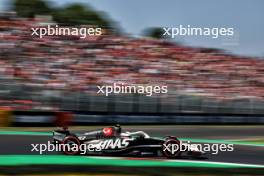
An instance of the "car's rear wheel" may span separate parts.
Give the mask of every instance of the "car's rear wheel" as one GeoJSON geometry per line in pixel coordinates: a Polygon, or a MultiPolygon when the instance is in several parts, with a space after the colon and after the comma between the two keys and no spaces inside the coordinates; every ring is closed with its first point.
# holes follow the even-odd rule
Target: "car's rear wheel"
{"type": "Polygon", "coordinates": [[[71,135],[67,136],[66,136],[63,141],[62,143],[63,145],[63,153],[67,155],[76,155],[80,153],[80,143],[79,139],[75,136],[71,135]]]}
{"type": "Polygon", "coordinates": [[[180,156],[181,155],[180,146],[181,148],[180,144],[181,145],[180,141],[176,138],[175,137],[171,137],[166,139],[162,146],[162,152],[163,156],[167,157],[168,158],[176,158],[180,156]]]}

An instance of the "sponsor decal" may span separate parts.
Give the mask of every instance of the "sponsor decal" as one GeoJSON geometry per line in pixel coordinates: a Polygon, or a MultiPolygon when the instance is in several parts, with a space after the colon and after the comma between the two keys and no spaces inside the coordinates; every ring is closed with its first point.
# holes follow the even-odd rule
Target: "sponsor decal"
{"type": "Polygon", "coordinates": [[[101,150],[112,149],[120,149],[124,148],[128,146],[130,141],[134,140],[130,138],[119,139],[121,138],[117,138],[115,139],[110,139],[99,141],[98,143],[94,144],[91,145],[95,146],[93,147],[101,150]]]}

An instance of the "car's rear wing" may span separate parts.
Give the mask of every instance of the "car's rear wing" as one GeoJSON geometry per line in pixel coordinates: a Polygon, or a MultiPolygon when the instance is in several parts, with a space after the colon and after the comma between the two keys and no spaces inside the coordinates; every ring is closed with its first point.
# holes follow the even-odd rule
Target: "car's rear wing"
{"type": "Polygon", "coordinates": [[[62,142],[65,137],[71,133],[67,130],[54,130],[53,133],[53,139],[57,141],[62,142]]]}

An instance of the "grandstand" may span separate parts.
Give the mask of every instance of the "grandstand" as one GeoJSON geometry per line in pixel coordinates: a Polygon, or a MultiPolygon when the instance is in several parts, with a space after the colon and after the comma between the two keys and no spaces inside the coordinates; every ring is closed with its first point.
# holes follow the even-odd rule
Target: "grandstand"
{"type": "Polygon", "coordinates": [[[207,112],[248,113],[264,113],[264,59],[250,58],[227,54],[222,51],[189,47],[166,41],[146,38],[135,38],[108,34],[98,37],[90,37],[82,40],[78,37],[60,36],[48,36],[41,38],[31,36],[31,28],[47,22],[42,19],[31,19],[19,18],[14,15],[2,15],[0,19],[0,80],[1,90],[0,95],[1,107],[21,109],[43,109],[47,110],[61,109],[82,111],[147,112],[207,112]],[[119,81],[132,84],[168,85],[168,95],[155,95],[148,97],[137,95],[118,95],[107,97],[97,95],[96,85],[109,85],[119,81]]]}

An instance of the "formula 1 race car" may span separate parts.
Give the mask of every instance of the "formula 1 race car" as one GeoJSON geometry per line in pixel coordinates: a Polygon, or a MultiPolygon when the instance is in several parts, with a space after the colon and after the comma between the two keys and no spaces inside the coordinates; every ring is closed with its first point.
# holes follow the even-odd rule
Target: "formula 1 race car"
{"type": "Polygon", "coordinates": [[[157,157],[162,156],[168,158],[176,158],[185,156],[199,158],[204,156],[204,152],[200,151],[196,148],[188,148],[186,144],[183,143],[173,136],[169,136],[162,138],[151,137],[146,133],[142,131],[130,132],[121,132],[121,128],[118,124],[117,126],[103,128],[98,130],[86,132],[81,134],[77,134],[71,133],[68,129],[58,130],[53,131],[53,143],[57,145],[64,145],[62,152],[68,155],[78,155],[78,154],[112,156],[153,156],[157,157]]]}

